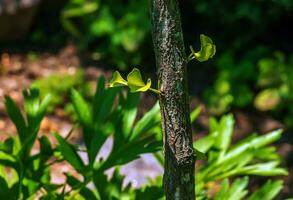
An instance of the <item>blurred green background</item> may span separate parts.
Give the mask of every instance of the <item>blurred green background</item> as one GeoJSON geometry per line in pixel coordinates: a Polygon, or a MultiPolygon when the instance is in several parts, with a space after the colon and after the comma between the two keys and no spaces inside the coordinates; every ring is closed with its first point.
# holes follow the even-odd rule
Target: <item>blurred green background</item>
{"type": "MultiPolygon", "coordinates": [[[[213,0],[209,1],[198,0],[181,2],[183,28],[186,46],[195,44],[199,48],[199,33],[208,34],[214,41],[217,46],[217,54],[212,61],[202,64],[191,63],[189,67],[190,93],[197,96],[207,104],[211,114],[219,115],[235,109],[242,109],[249,112],[264,112],[283,122],[288,127],[293,127],[293,107],[291,103],[293,99],[292,91],[293,87],[293,47],[292,38],[293,0],[241,0],[232,2],[227,0],[213,0]]],[[[155,73],[154,57],[150,32],[148,1],[142,0],[105,1],[95,0],[49,0],[35,1],[31,0],[31,6],[24,6],[18,1],[13,2],[15,9],[12,13],[7,12],[8,8],[3,3],[0,16],[0,30],[1,50],[12,49],[48,49],[53,50],[62,47],[69,41],[73,41],[81,55],[87,55],[83,61],[102,63],[105,68],[112,69],[129,70],[138,65],[144,72],[155,73]]]]}

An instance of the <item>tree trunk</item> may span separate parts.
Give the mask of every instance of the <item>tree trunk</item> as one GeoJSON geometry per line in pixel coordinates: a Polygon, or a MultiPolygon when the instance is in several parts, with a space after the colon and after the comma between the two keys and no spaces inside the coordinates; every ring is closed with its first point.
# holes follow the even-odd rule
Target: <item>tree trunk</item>
{"type": "Polygon", "coordinates": [[[190,121],[190,117],[188,93],[186,77],[186,67],[187,63],[186,58],[181,25],[180,13],[177,0],[151,0],[151,12],[152,34],[156,58],[156,62],[158,73],[158,87],[161,93],[159,98],[160,103],[162,120],[162,126],[164,137],[164,151],[165,155],[164,174],[164,189],[167,200],[195,200],[195,182],[194,178],[195,156],[192,144],[192,135],[190,121]]]}

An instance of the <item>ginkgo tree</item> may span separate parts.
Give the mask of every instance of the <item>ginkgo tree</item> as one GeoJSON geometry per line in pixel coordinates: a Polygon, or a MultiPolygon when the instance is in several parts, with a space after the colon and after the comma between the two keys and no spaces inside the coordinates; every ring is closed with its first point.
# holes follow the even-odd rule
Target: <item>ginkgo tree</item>
{"type": "MultiPolygon", "coordinates": [[[[109,86],[112,87],[128,86],[129,87],[131,92],[133,93],[138,92],[145,92],[149,90],[157,94],[160,94],[160,91],[151,87],[152,83],[151,79],[149,77],[145,83],[143,80],[140,71],[138,68],[134,68],[127,76],[126,80],[124,79],[118,71],[115,71],[112,76],[109,86]]],[[[202,62],[206,61],[214,56],[216,52],[216,47],[213,43],[212,39],[207,36],[201,33],[200,37],[201,48],[197,53],[191,45],[190,48],[191,52],[189,55],[187,59],[187,63],[188,62],[194,59],[199,60],[197,61],[202,62]]]]}
{"type": "Polygon", "coordinates": [[[149,90],[156,93],[159,97],[164,145],[164,172],[163,183],[165,195],[167,200],[195,200],[195,163],[196,157],[199,157],[198,152],[193,147],[192,135],[190,121],[189,98],[187,84],[186,67],[189,61],[195,59],[201,62],[206,61],[214,56],[216,51],[216,47],[210,38],[202,34],[200,37],[201,46],[199,51],[197,52],[190,46],[191,52],[188,57],[186,56],[181,25],[180,13],[177,0],[150,0],[150,10],[152,35],[158,75],[158,81],[157,90],[151,87],[152,84],[150,79],[144,82],[139,70],[135,68],[128,74],[126,81],[116,70],[110,82],[110,87],[128,86],[131,92],[144,92],[149,90]]]}

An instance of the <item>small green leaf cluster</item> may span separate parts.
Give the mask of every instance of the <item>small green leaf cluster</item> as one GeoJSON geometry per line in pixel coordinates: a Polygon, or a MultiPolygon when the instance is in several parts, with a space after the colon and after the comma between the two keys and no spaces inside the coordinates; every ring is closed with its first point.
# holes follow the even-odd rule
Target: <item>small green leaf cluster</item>
{"type": "MultiPolygon", "coordinates": [[[[123,78],[119,72],[117,71],[114,72],[109,86],[112,87],[128,86],[129,87],[131,92],[133,93],[138,92],[144,92],[148,90],[160,95],[160,91],[151,87],[151,79],[149,78],[146,83],[142,80],[142,77],[139,69],[135,68],[127,75],[127,80],[123,79],[123,78]]],[[[199,52],[195,52],[192,46],[190,46],[191,53],[190,54],[187,59],[187,61],[192,61],[190,60],[196,59],[200,62],[202,62],[206,61],[214,56],[216,52],[216,46],[214,45],[212,40],[208,37],[202,34],[200,35],[201,47],[201,48],[199,52]]]]}
{"type": "Polygon", "coordinates": [[[216,47],[213,43],[212,39],[207,36],[203,35],[205,34],[200,34],[200,42],[201,46],[200,51],[196,52],[194,50],[192,46],[190,46],[191,53],[190,54],[187,59],[189,61],[196,59],[200,62],[202,62],[206,61],[214,56],[216,52],[216,47]]]}
{"type": "Polygon", "coordinates": [[[119,72],[117,71],[115,71],[110,81],[110,85],[108,86],[113,87],[127,86],[129,87],[131,92],[133,93],[138,92],[144,92],[148,90],[158,94],[160,93],[158,90],[151,88],[151,79],[149,78],[145,84],[143,80],[142,79],[141,74],[139,69],[135,68],[128,74],[127,79],[128,80],[123,79],[119,72]]]}

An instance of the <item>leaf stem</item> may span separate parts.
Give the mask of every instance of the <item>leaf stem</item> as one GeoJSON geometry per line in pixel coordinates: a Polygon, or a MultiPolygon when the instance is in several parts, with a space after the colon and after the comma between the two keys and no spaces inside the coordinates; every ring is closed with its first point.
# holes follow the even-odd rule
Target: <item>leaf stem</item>
{"type": "Polygon", "coordinates": [[[149,88],[149,90],[157,94],[160,94],[160,91],[156,89],[152,88],[149,88]]]}

